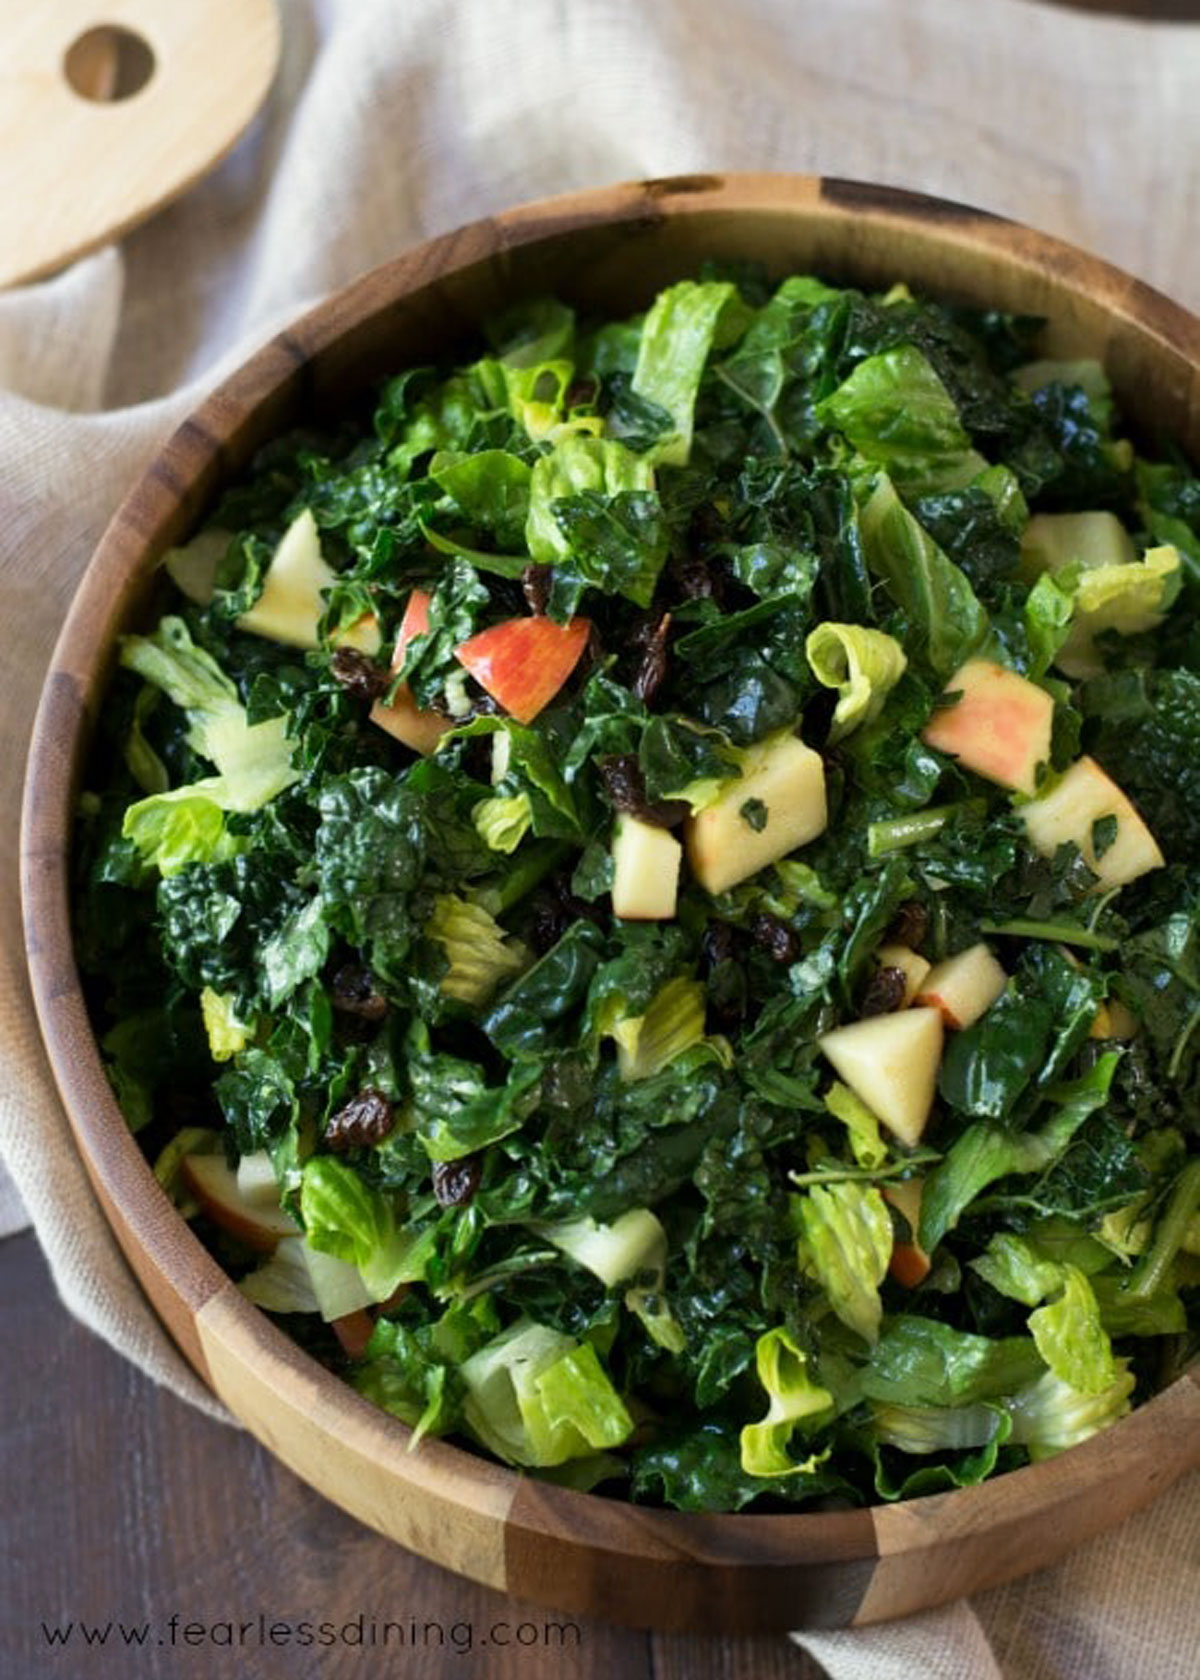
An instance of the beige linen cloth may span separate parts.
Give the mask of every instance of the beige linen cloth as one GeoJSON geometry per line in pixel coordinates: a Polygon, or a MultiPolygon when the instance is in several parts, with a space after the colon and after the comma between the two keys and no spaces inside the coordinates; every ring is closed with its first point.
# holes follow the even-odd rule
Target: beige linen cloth
{"type": "MultiPolygon", "coordinates": [[[[975,202],[1090,246],[1190,305],[1200,305],[1200,28],[1138,24],[1017,0],[340,0],[285,0],[285,61],[266,112],[220,170],[139,232],[46,282],[0,295],[0,613],[8,635],[0,670],[0,1067],[0,1236],[23,1227],[22,1197],[68,1307],[160,1383],[219,1416],[139,1295],[93,1202],[50,1084],[27,995],[15,884],[22,760],[42,674],[73,587],[104,524],[153,449],[219,376],[302,304],[406,246],[491,210],[563,190],[667,172],[778,168],[881,180],[975,202]]],[[[802,1641],[835,1678],[926,1676],[939,1680],[1180,1680],[1196,1674],[1200,1628],[1200,1480],[1193,1477],[1144,1514],[1049,1572],[950,1608],[867,1633],[804,1636],[802,1641]]]]}

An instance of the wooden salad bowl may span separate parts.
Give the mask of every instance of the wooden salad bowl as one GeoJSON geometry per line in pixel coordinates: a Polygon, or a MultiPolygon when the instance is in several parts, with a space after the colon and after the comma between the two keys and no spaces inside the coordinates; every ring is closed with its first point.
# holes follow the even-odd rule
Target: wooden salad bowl
{"type": "Polygon", "coordinates": [[[111,1096],[91,1029],[71,946],[68,857],[75,792],[119,632],[146,611],[162,552],[187,536],[218,491],[268,438],[306,415],[326,413],[385,372],[451,350],[487,312],[518,296],[551,292],[609,314],[628,313],[708,258],[756,258],[777,274],[806,271],[875,287],[901,279],[935,295],[1048,317],[1048,354],[1101,356],[1130,417],[1200,457],[1200,322],[1135,280],[1061,242],[962,206],[880,187],[810,177],[696,175],[617,186],[520,208],[442,236],[373,271],[317,307],[255,354],[179,428],[120,507],[88,569],[53,658],[36,726],[26,793],[22,858],[29,965],[47,1048],[76,1139],[103,1208],[148,1297],[190,1362],[234,1414],[295,1472],[355,1516],[426,1558],[521,1598],[635,1625],[720,1631],[861,1624],[904,1615],[1033,1570],[1128,1515],[1200,1461],[1200,1373],[1195,1368],[1123,1421],[1060,1456],[979,1486],[876,1508],[794,1515],[694,1515],[648,1509],[548,1485],[435,1439],[409,1452],[410,1431],[309,1358],[239,1293],[161,1191],[111,1096]]]}

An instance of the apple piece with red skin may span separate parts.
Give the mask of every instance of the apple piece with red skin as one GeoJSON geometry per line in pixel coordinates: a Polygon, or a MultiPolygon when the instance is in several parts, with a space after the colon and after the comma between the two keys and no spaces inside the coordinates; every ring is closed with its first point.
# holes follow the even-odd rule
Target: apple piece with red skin
{"type": "Polygon", "coordinates": [[[1014,671],[985,658],[968,660],[947,683],[946,697],[957,694],[958,699],[936,710],[921,736],[925,744],[956,758],[961,764],[997,785],[1028,795],[1034,795],[1038,766],[1049,761],[1054,704],[1050,694],[1014,671]]]}
{"type": "Polygon", "coordinates": [[[236,1171],[230,1167],[223,1155],[197,1155],[185,1157],[181,1167],[181,1175],[203,1210],[217,1224],[254,1250],[265,1253],[272,1252],[281,1239],[299,1234],[299,1225],[276,1203],[272,1205],[248,1197],[238,1183],[236,1171]]]}
{"type": "Polygon", "coordinates": [[[364,1359],[376,1322],[366,1309],[360,1309],[330,1321],[330,1327],[347,1356],[355,1360],[364,1359]]]}
{"type": "Polygon", "coordinates": [[[1165,859],[1153,835],[1127,796],[1092,757],[1085,756],[1076,761],[1047,793],[1023,806],[1020,811],[1031,847],[1043,856],[1052,858],[1060,845],[1073,841],[1097,878],[1090,891],[1101,892],[1127,884],[1145,873],[1163,866],[1165,859]],[[1110,817],[1116,818],[1116,833],[1111,843],[1097,854],[1094,841],[1095,825],[1110,817]]]}
{"type": "Polygon", "coordinates": [[[455,657],[483,689],[520,723],[529,724],[561,690],[583,655],[591,630],[590,620],[576,617],[563,626],[542,615],[505,620],[468,639],[454,650],[455,657]]]}
{"type": "MultiPolygon", "coordinates": [[[[453,720],[418,705],[407,683],[400,683],[389,702],[377,701],[371,706],[370,720],[415,752],[427,757],[435,751],[443,735],[455,725],[453,720]]],[[[397,636],[391,664],[393,675],[401,669],[409,643],[417,636],[426,633],[429,627],[430,594],[415,587],[410,594],[397,636]]]]}
{"type": "Polygon", "coordinates": [[[917,1005],[933,1007],[940,1011],[945,1025],[949,1030],[962,1030],[977,1021],[1002,994],[1009,977],[986,943],[980,941],[931,968],[919,988],[914,1001],[917,1005]]]}
{"type": "Polygon", "coordinates": [[[916,1288],[930,1272],[932,1261],[917,1240],[924,1180],[917,1178],[888,1183],[881,1186],[881,1193],[884,1199],[902,1214],[910,1229],[911,1240],[894,1243],[888,1271],[902,1286],[916,1288]]]}
{"type": "Polygon", "coordinates": [[[943,1046],[943,1021],[938,1009],[913,1007],[856,1021],[818,1037],[818,1046],[843,1081],[895,1136],[912,1148],[920,1141],[932,1107],[943,1046]]]}

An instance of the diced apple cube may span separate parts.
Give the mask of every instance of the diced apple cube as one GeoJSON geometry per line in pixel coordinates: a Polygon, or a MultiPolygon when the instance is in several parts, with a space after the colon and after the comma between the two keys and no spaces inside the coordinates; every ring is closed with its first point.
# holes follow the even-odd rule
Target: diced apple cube
{"type": "Polygon", "coordinates": [[[792,734],[782,732],[745,751],[741,778],[726,784],[712,805],[686,819],[685,842],[689,864],[697,880],[711,894],[723,892],[823,833],[828,823],[823,759],[792,734]]]}
{"type": "Polygon", "coordinates": [[[211,527],[200,531],[185,544],[167,551],[162,562],[173,582],[190,601],[206,607],[212,599],[219,569],[233,539],[233,533],[225,529],[211,527]]]}
{"type": "MultiPolygon", "coordinates": [[[[318,530],[312,511],[306,508],[289,525],[269,562],[260,595],[255,603],[235,621],[240,629],[286,645],[312,650],[320,646],[319,625],[326,606],[324,593],[336,583],[336,575],[323,558],[318,530]]],[[[366,612],[354,623],[332,634],[333,642],[373,656],[379,651],[381,641],[378,621],[373,613],[366,612]]]]}
{"type": "Polygon", "coordinates": [[[370,720],[416,753],[428,756],[435,752],[444,734],[454,726],[454,720],[433,711],[420,708],[407,684],[401,684],[389,702],[377,701],[371,706],[370,720]]]}
{"type": "MultiPolygon", "coordinates": [[[[1140,1026],[1137,1016],[1118,998],[1113,997],[1100,1004],[1091,1026],[1089,1036],[1093,1039],[1101,1040],[1106,1039],[1128,1041],[1136,1036],[1140,1026]]],[[[1072,954],[1071,959],[1074,967],[1082,967],[1072,954]]],[[[1065,948],[1059,947],[1066,956],[1065,948]]]]}
{"type": "Polygon", "coordinates": [[[889,944],[880,947],[875,954],[875,960],[880,968],[892,968],[900,970],[905,979],[905,991],[899,1007],[908,1007],[914,1000],[920,987],[931,967],[928,960],[905,945],[889,944]]]}
{"type": "Polygon", "coordinates": [[[885,1183],[881,1188],[882,1197],[902,1214],[912,1233],[909,1242],[895,1242],[888,1271],[900,1283],[906,1287],[913,1288],[923,1281],[931,1269],[931,1259],[917,1240],[924,1180],[917,1178],[885,1183]]]}
{"type": "Polygon", "coordinates": [[[486,629],[454,648],[455,658],[505,710],[523,724],[528,724],[555,698],[580,661],[591,635],[590,621],[576,617],[564,625],[540,615],[507,620],[486,629]]]}
{"type": "MultiPolygon", "coordinates": [[[[407,683],[402,683],[389,701],[375,701],[369,715],[371,721],[418,754],[429,756],[435,752],[443,735],[455,725],[453,720],[439,713],[419,706],[407,683]]],[[[410,594],[397,635],[391,663],[393,675],[402,668],[409,642],[428,630],[430,597],[424,590],[414,588],[410,594]]]]}
{"type": "Polygon", "coordinates": [[[295,1235],[298,1231],[297,1223],[279,1206],[277,1196],[273,1205],[249,1199],[239,1186],[237,1175],[222,1155],[190,1155],[181,1164],[181,1175],[206,1213],[218,1224],[251,1248],[264,1252],[272,1251],[282,1238],[295,1235]]]}
{"type": "Polygon", "coordinates": [[[237,1162],[236,1179],[239,1194],[246,1202],[259,1206],[279,1207],[280,1191],[273,1164],[269,1155],[264,1149],[244,1156],[237,1162]]]}
{"type": "Polygon", "coordinates": [[[378,620],[373,613],[367,612],[351,624],[333,630],[329,638],[334,647],[346,647],[360,652],[372,658],[380,651],[381,637],[378,620]]]}
{"type": "Polygon", "coordinates": [[[924,980],[916,995],[916,1004],[939,1009],[947,1029],[958,1030],[968,1027],[981,1017],[1002,994],[1007,984],[1008,976],[986,943],[979,942],[934,966],[924,980]]]}
{"type": "Polygon", "coordinates": [[[914,1008],[867,1018],[836,1029],[818,1038],[819,1047],[841,1078],[889,1130],[910,1147],[918,1144],[932,1108],[943,1045],[943,1024],[940,1010],[924,1007],[914,1008]]]}
{"type": "Polygon", "coordinates": [[[1052,857],[1060,845],[1073,841],[1098,879],[1092,891],[1104,891],[1123,885],[1164,864],[1164,858],[1150,830],[1122,790],[1092,758],[1086,756],[1075,762],[1050,791],[1020,809],[1031,846],[1043,856],[1052,857]],[[1108,817],[1116,817],[1116,837],[1097,856],[1094,826],[1108,817]]]}
{"type": "Polygon", "coordinates": [[[675,917],[682,848],[677,838],[666,829],[654,826],[628,815],[620,815],[616,821],[612,842],[613,882],[611,891],[613,912],[618,918],[630,920],[666,920],[675,917]]]}
{"type": "Polygon", "coordinates": [[[1034,515],[1023,530],[1020,544],[1023,576],[1031,580],[1044,571],[1055,571],[1074,563],[1089,569],[1100,566],[1129,564],[1137,560],[1133,540],[1118,518],[1109,511],[1097,511],[1034,515]]]}
{"type": "Polygon", "coordinates": [[[1037,766],[1049,760],[1053,717],[1053,700],[1047,692],[1014,671],[987,659],[973,659],[964,664],[947,683],[947,694],[958,692],[959,699],[937,710],[921,735],[927,745],[957,758],[961,764],[1001,786],[1029,795],[1035,793],[1037,766]]]}

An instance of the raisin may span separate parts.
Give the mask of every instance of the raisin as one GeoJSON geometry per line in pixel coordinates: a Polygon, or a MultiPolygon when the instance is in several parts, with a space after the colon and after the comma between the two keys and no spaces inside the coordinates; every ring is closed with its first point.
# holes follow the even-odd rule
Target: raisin
{"type": "Polygon", "coordinates": [[[756,944],[767,952],[774,961],[781,963],[792,963],[799,954],[799,943],[795,932],[781,919],[768,913],[761,913],[754,916],[749,925],[749,930],[756,944]]]}
{"type": "Polygon", "coordinates": [[[606,796],[615,810],[632,814],[646,803],[644,782],[636,754],[612,754],[597,759],[596,766],[606,796]]]}
{"type": "Polygon", "coordinates": [[[897,967],[884,966],[878,969],[867,985],[860,1008],[860,1016],[864,1018],[893,1012],[902,1007],[907,989],[907,980],[904,971],[897,967]]]}
{"type": "Polygon", "coordinates": [[[700,954],[706,981],[706,1012],[711,1026],[717,1031],[733,1033],[739,1030],[745,1018],[747,1003],[747,986],[745,974],[738,960],[739,934],[731,924],[713,921],[707,927],[701,941],[700,954]]]}
{"type": "Polygon", "coordinates": [[[545,616],[553,583],[552,568],[546,564],[532,561],[524,569],[521,575],[522,591],[530,611],[535,616],[545,616]]]}
{"type": "Polygon", "coordinates": [[[345,964],[337,970],[332,980],[331,997],[334,1008],[369,1021],[379,1021],[386,1015],[388,1008],[387,1000],[375,989],[373,976],[370,969],[361,964],[345,964]]]}
{"type": "Polygon", "coordinates": [[[690,807],[686,801],[677,800],[649,801],[638,759],[635,754],[615,754],[597,758],[596,765],[605,794],[614,810],[632,815],[652,826],[670,828],[682,821],[688,814],[690,807]]]}
{"type": "Polygon", "coordinates": [[[885,943],[901,944],[915,950],[925,938],[928,925],[928,911],[921,901],[913,899],[904,902],[899,906],[887,932],[885,943]]]}
{"type": "Polygon", "coordinates": [[[353,698],[368,704],[381,697],[390,684],[391,674],[387,668],[378,664],[356,649],[342,647],[335,650],[330,660],[330,671],[337,683],[353,698]]]}
{"type": "Polygon", "coordinates": [[[338,1151],[379,1143],[392,1129],[394,1122],[393,1103],[381,1092],[374,1089],[363,1089],[328,1120],[323,1139],[331,1150],[338,1151]]]}
{"type": "Polygon", "coordinates": [[[435,1198],[442,1207],[463,1207],[472,1200],[479,1186],[482,1170],[481,1156],[474,1155],[447,1162],[434,1162],[432,1169],[432,1182],[435,1198]]]}
{"type": "Polygon", "coordinates": [[[485,785],[491,785],[493,762],[493,742],[495,737],[488,735],[482,735],[469,738],[462,743],[461,767],[464,773],[475,782],[485,785]]]}
{"type": "Polygon", "coordinates": [[[670,578],[679,596],[684,600],[713,599],[720,600],[722,580],[716,575],[708,560],[690,552],[672,562],[669,571],[670,578]]]}
{"type": "Polygon", "coordinates": [[[715,921],[708,924],[701,941],[701,956],[707,970],[710,971],[723,962],[734,960],[736,953],[736,932],[730,923],[715,921]]]}
{"type": "Polygon", "coordinates": [[[636,697],[649,707],[666,678],[668,666],[667,645],[672,615],[668,613],[655,620],[646,620],[635,630],[633,640],[639,652],[639,658],[630,687],[636,697]]]}
{"type": "Polygon", "coordinates": [[[550,893],[538,892],[531,902],[531,915],[526,934],[527,941],[537,956],[543,955],[553,947],[567,930],[570,920],[560,903],[550,893]]]}

